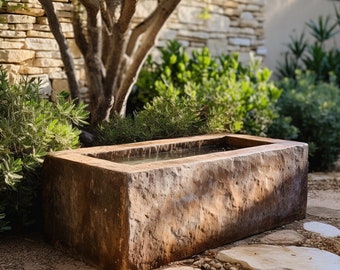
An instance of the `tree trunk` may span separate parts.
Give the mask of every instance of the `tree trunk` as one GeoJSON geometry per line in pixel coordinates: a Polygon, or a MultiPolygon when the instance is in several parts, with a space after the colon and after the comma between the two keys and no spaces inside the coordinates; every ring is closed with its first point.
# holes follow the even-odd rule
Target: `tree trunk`
{"type": "MultiPolygon", "coordinates": [[[[138,0],[73,0],[73,23],[76,42],[84,58],[87,83],[90,99],[91,124],[94,126],[109,119],[112,110],[124,116],[128,97],[146,57],[150,50],[154,46],[157,35],[168,18],[181,0],[160,0],[154,11],[143,21],[132,29],[132,22],[137,6],[138,0]]],[[[70,56],[66,40],[61,33],[60,26],[51,1],[45,0],[39,0],[44,8],[48,17],[51,30],[58,42],[68,78],[71,92],[73,98],[78,97],[78,86],[75,79],[73,62],[70,56]]]]}

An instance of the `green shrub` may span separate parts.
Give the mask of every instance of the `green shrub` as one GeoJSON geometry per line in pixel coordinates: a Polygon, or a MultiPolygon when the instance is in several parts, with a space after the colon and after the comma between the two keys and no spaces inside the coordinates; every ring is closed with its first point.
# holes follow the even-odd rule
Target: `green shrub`
{"type": "Polygon", "coordinates": [[[237,55],[223,55],[217,58],[212,57],[208,49],[204,48],[200,51],[193,51],[190,58],[185,52],[181,45],[174,41],[169,43],[167,48],[161,50],[162,60],[159,64],[149,59],[138,80],[138,91],[144,92],[143,96],[154,96],[152,100],[144,105],[143,110],[134,113],[133,118],[124,120],[119,118],[111,121],[98,131],[103,143],[121,143],[123,138],[119,134],[129,133],[125,137],[132,141],[193,135],[205,133],[222,132],[240,132],[257,135],[265,135],[270,124],[277,117],[275,103],[282,92],[269,80],[271,73],[267,68],[261,68],[260,63],[254,60],[248,65],[241,65],[237,55]]]}
{"type": "Polygon", "coordinates": [[[321,171],[329,169],[337,158],[340,152],[340,100],[339,89],[335,83],[315,82],[315,75],[311,73],[296,72],[296,80],[287,78],[281,81],[281,85],[283,92],[278,102],[281,118],[281,126],[277,124],[271,130],[269,134],[271,136],[287,139],[291,138],[309,143],[309,159],[311,171],[321,171]],[[282,124],[289,117],[293,126],[293,132],[287,132],[286,126],[282,124]]]}
{"type": "Polygon", "coordinates": [[[295,70],[300,70],[304,72],[309,71],[315,72],[315,81],[322,81],[329,82],[335,76],[337,85],[340,86],[340,50],[335,46],[328,49],[327,43],[331,42],[334,37],[339,33],[340,21],[340,12],[334,4],[335,13],[333,17],[329,15],[325,17],[321,16],[315,21],[311,20],[306,24],[311,38],[310,43],[305,37],[305,33],[303,33],[299,36],[291,36],[287,51],[283,62],[279,63],[278,71],[279,78],[295,78],[295,70]]]}
{"type": "Polygon", "coordinates": [[[33,80],[22,80],[16,84],[10,84],[5,70],[0,67],[0,137],[1,141],[0,152],[0,231],[12,228],[18,229],[23,227],[32,225],[37,217],[36,212],[38,204],[40,186],[39,171],[44,158],[48,152],[79,147],[78,139],[80,132],[76,127],[84,124],[88,114],[85,110],[85,105],[81,104],[77,106],[62,96],[58,97],[55,103],[40,98],[38,93],[39,83],[33,80]]]}

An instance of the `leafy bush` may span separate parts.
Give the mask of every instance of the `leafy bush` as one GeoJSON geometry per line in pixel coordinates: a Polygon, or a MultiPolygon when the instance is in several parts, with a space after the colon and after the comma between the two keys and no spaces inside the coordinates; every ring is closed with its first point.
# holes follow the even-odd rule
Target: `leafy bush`
{"type": "Polygon", "coordinates": [[[159,138],[194,135],[199,134],[225,131],[232,132],[244,132],[250,134],[265,135],[268,127],[277,114],[274,106],[281,93],[269,79],[271,72],[265,68],[261,68],[258,61],[252,60],[250,64],[245,66],[240,63],[237,55],[224,55],[214,59],[207,48],[193,52],[190,58],[178,42],[173,41],[169,43],[168,47],[161,50],[162,61],[158,63],[149,59],[140,76],[137,83],[137,89],[144,93],[143,97],[153,97],[152,101],[144,104],[143,110],[135,113],[133,119],[121,120],[115,120],[98,131],[103,143],[113,143],[122,142],[119,133],[129,133],[126,137],[135,141],[159,138]]]}
{"type": "Polygon", "coordinates": [[[290,36],[290,44],[288,44],[288,50],[285,54],[285,58],[283,62],[278,64],[278,74],[280,78],[288,77],[291,78],[295,78],[295,70],[311,71],[315,73],[315,80],[329,82],[332,77],[336,75],[336,82],[339,87],[340,85],[340,50],[336,47],[327,48],[327,42],[331,41],[339,32],[340,22],[340,12],[334,4],[335,14],[334,19],[329,15],[325,17],[320,16],[317,21],[310,20],[306,25],[309,30],[309,33],[312,39],[309,43],[305,37],[305,33],[303,33],[299,36],[290,36]]]}
{"type": "Polygon", "coordinates": [[[16,84],[10,84],[5,70],[0,67],[0,137],[1,141],[0,152],[0,231],[28,226],[34,223],[36,217],[37,203],[40,185],[39,172],[44,157],[48,152],[53,151],[74,148],[79,146],[79,138],[80,131],[74,127],[83,125],[88,114],[85,110],[85,105],[81,104],[77,106],[62,96],[58,97],[55,103],[39,98],[39,83],[33,80],[22,80],[16,84]]]}
{"type": "Polygon", "coordinates": [[[309,73],[303,73],[298,71],[296,74],[296,80],[287,78],[281,81],[281,86],[284,90],[278,102],[278,106],[280,109],[280,121],[281,126],[276,124],[271,130],[269,134],[274,137],[289,139],[294,135],[293,138],[297,140],[307,142],[309,146],[310,155],[309,159],[311,171],[321,171],[329,169],[337,158],[340,152],[340,100],[339,89],[334,82],[329,83],[321,82],[315,83],[315,74],[309,73]],[[289,118],[293,127],[293,132],[287,132],[286,126],[281,124],[288,118],[289,118]]]}

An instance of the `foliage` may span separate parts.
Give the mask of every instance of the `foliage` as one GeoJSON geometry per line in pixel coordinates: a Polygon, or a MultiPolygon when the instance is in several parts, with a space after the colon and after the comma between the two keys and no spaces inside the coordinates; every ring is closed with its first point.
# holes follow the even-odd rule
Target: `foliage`
{"type": "Polygon", "coordinates": [[[0,67],[0,137],[1,141],[0,154],[0,231],[10,229],[10,226],[17,228],[31,225],[35,218],[34,213],[36,205],[34,205],[39,197],[40,180],[38,174],[44,157],[48,152],[78,147],[79,143],[78,139],[80,132],[75,126],[85,125],[85,120],[88,115],[83,104],[76,105],[68,100],[63,96],[58,96],[55,103],[40,98],[38,93],[39,83],[33,80],[22,79],[16,84],[9,84],[6,70],[0,67]]]}
{"type": "MultiPolygon", "coordinates": [[[[309,146],[310,155],[309,159],[311,171],[317,171],[331,169],[332,165],[337,158],[340,151],[340,100],[339,89],[331,79],[331,83],[321,82],[315,83],[315,74],[311,73],[305,73],[298,71],[296,74],[296,80],[287,78],[281,81],[281,85],[283,92],[278,102],[281,116],[279,120],[281,125],[276,124],[274,130],[273,127],[268,135],[286,139],[290,139],[292,134],[294,139],[301,141],[307,142],[309,146]],[[286,126],[281,123],[287,123],[287,118],[289,118],[293,127],[293,131],[288,135],[286,126]]],[[[292,125],[288,127],[292,130],[292,125]]]]}
{"type": "Polygon", "coordinates": [[[334,4],[335,14],[334,18],[329,15],[325,17],[321,16],[320,15],[317,21],[311,20],[306,24],[312,39],[311,43],[308,42],[305,33],[303,33],[299,36],[290,36],[290,44],[288,44],[288,50],[285,54],[284,62],[279,63],[278,74],[280,78],[288,77],[291,78],[295,78],[295,72],[297,69],[307,71],[311,71],[316,74],[315,79],[317,81],[322,81],[329,82],[331,78],[335,75],[337,85],[340,85],[340,50],[334,46],[327,50],[327,42],[329,42],[339,33],[340,23],[340,12],[334,4]]]}
{"type": "MultiPolygon", "coordinates": [[[[83,58],[86,84],[89,99],[90,123],[93,128],[110,118],[115,112],[125,116],[127,99],[147,55],[150,50],[154,45],[159,32],[166,21],[182,0],[154,1],[155,5],[151,5],[147,15],[136,23],[134,19],[141,7],[141,1],[107,0],[96,1],[90,0],[76,0],[68,2],[71,6],[72,22],[74,33],[74,40],[83,58]]],[[[58,16],[59,12],[51,0],[38,0],[45,12],[51,32],[58,44],[72,98],[79,98],[82,79],[77,78],[76,65],[70,50],[68,40],[62,30],[63,21],[58,16]]]]}
{"type": "MultiPolygon", "coordinates": [[[[143,97],[154,98],[145,104],[142,110],[134,113],[134,119],[114,121],[111,122],[111,126],[105,126],[109,131],[104,132],[103,127],[100,132],[101,136],[106,143],[118,143],[114,138],[118,136],[118,130],[127,125],[126,130],[135,130],[136,134],[132,139],[136,141],[140,140],[191,135],[224,131],[233,132],[244,132],[249,134],[264,135],[273,119],[277,116],[274,105],[282,92],[269,81],[271,73],[268,69],[260,67],[260,63],[253,59],[249,65],[241,65],[237,55],[223,55],[217,58],[212,57],[208,49],[204,48],[200,51],[193,51],[191,58],[186,54],[182,46],[177,41],[171,41],[167,48],[161,49],[161,57],[162,61],[158,63],[149,59],[137,82],[137,90],[143,97]],[[111,139],[106,140],[103,138],[111,136],[111,139]]],[[[146,101],[139,99],[140,104],[146,101]]]]}

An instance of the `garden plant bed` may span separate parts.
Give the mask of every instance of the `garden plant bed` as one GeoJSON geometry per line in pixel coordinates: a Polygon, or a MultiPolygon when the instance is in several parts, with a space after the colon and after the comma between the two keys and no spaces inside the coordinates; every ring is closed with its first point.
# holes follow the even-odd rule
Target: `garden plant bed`
{"type": "Polygon", "coordinates": [[[86,148],[50,154],[45,160],[43,171],[44,180],[45,234],[51,243],[60,244],[79,254],[89,262],[105,269],[151,269],[248,236],[274,228],[305,217],[307,197],[308,147],[303,143],[242,135],[219,134],[100,147],[86,148]],[[155,160],[155,153],[165,153],[176,152],[176,156],[155,160]],[[129,163],[129,159],[137,157],[153,159],[146,162],[129,163]],[[208,152],[196,154],[198,148],[209,148],[208,152]],[[191,149],[196,149],[192,154],[186,154],[191,149]]]}

